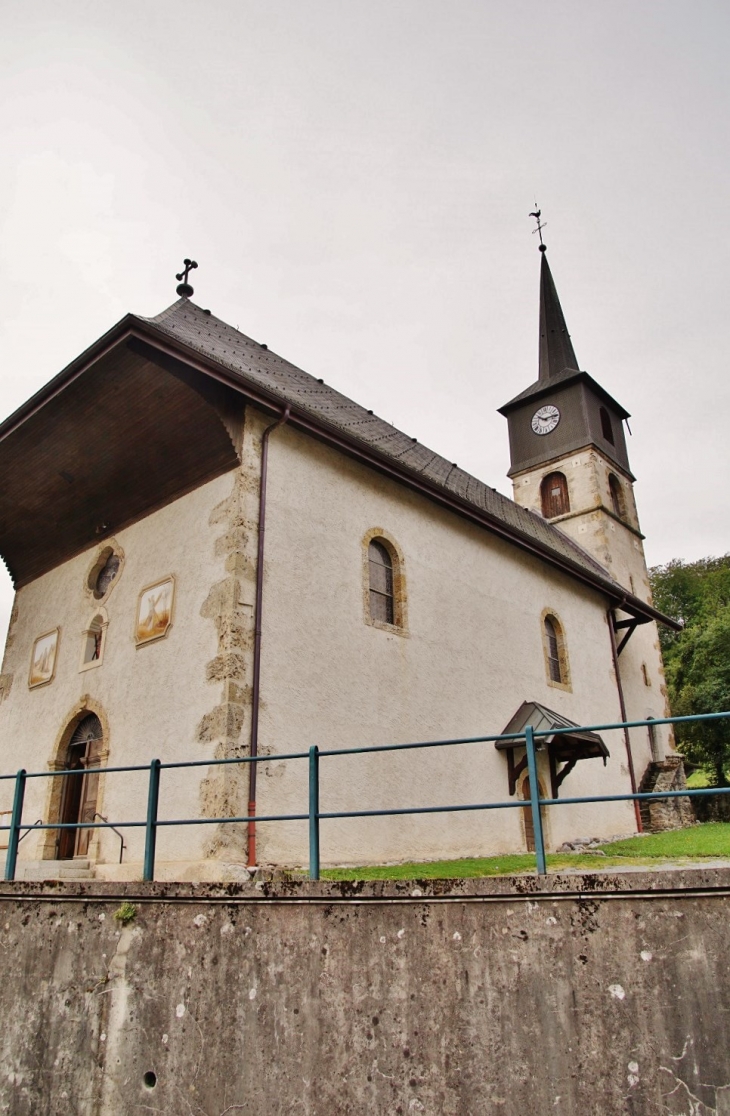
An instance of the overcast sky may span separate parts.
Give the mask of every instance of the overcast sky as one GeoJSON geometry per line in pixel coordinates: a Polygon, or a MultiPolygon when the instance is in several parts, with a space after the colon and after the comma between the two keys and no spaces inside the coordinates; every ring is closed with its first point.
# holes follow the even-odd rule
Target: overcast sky
{"type": "MultiPolygon", "coordinates": [[[[713,0],[522,0],[33,0],[0,0],[0,205],[1,239],[0,412],[6,416],[128,311],[153,315],[175,300],[175,274],[186,254],[198,260],[195,301],[509,495],[507,423],[495,410],[537,376],[539,255],[529,210],[542,206],[549,257],[579,362],[634,415],[629,449],[649,564],[727,552],[728,422],[730,395],[727,370],[730,4],[713,0]]],[[[0,566],[0,640],[13,596],[9,578],[0,566]]]]}

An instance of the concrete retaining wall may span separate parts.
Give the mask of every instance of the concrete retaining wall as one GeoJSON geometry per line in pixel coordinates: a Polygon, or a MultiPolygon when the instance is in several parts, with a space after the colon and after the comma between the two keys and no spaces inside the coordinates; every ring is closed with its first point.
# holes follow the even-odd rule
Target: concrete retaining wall
{"type": "Polygon", "coordinates": [[[5,884],[0,886],[0,1111],[18,1116],[121,1116],[151,1113],[179,1116],[379,1114],[445,1116],[623,1113],[710,1116],[730,1113],[730,990],[727,979],[730,927],[726,914],[730,870],[677,872],[446,882],[360,885],[275,882],[242,885],[126,884],[5,884]],[[114,917],[125,900],[137,913],[125,926],[114,917]]]}

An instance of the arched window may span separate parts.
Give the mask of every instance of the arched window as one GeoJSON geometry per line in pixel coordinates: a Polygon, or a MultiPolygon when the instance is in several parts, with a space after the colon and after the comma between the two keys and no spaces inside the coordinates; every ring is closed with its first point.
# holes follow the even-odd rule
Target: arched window
{"type": "Polygon", "coordinates": [[[566,514],[570,509],[570,505],[567,480],[564,474],[560,472],[554,472],[545,476],[541,484],[541,492],[542,514],[547,519],[566,514]]]}
{"type": "Polygon", "coordinates": [[[625,518],[625,503],[623,490],[621,484],[618,479],[614,474],[609,474],[608,480],[612,509],[617,517],[621,518],[625,518]]]}
{"type": "Polygon", "coordinates": [[[383,527],[374,527],[366,532],[361,543],[362,552],[363,619],[366,624],[385,629],[394,634],[407,635],[407,601],[404,557],[396,540],[383,527]]]}
{"type": "Polygon", "coordinates": [[[368,552],[370,615],[373,621],[389,624],[395,624],[395,610],[393,562],[390,552],[383,542],[379,540],[373,540],[369,543],[368,552]]]}
{"type": "Polygon", "coordinates": [[[565,638],[562,626],[555,614],[546,612],[543,616],[543,643],[545,658],[547,678],[549,683],[570,690],[570,680],[568,658],[565,638]]]}
{"type": "Polygon", "coordinates": [[[603,437],[612,445],[614,444],[614,436],[612,424],[610,416],[606,408],[601,406],[599,411],[600,415],[601,425],[603,437]]]}

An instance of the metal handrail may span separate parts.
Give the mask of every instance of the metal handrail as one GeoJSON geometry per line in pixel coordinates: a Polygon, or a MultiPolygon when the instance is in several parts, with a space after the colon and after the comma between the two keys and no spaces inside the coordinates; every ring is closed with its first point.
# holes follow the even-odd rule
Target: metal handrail
{"type": "Polygon", "coordinates": [[[120,849],[119,864],[121,864],[123,860],[123,854],[126,847],[123,836],[119,830],[112,824],[108,823],[108,818],[97,812],[93,815],[94,819],[99,818],[104,822],[107,823],[109,828],[120,838],[120,849]]]}
{"type": "Polygon", "coordinates": [[[541,807],[547,806],[624,801],[646,801],[730,794],[730,787],[716,787],[654,792],[634,792],[625,794],[578,796],[560,799],[540,797],[537,773],[536,738],[579,732],[611,731],[651,726],[711,721],[730,717],[730,711],[714,713],[537,730],[528,725],[519,733],[506,733],[432,741],[321,750],[314,744],[305,752],[163,763],[156,758],[148,765],[131,765],[109,768],[88,769],[87,773],[108,773],[148,771],[148,801],[146,819],[111,823],[97,812],[91,822],[22,823],[22,812],[27,778],[78,776],[78,770],[35,772],[18,771],[16,775],[0,775],[0,780],[15,778],[15,790],[11,822],[0,826],[0,831],[9,831],[5,871],[5,880],[15,879],[18,845],[31,829],[62,829],[111,828],[121,839],[120,864],[126,847],[117,826],[145,828],[144,880],[153,880],[157,833],[160,826],[167,826],[248,823],[249,816],[158,819],[160,779],[162,770],[203,766],[210,767],[231,764],[263,763],[307,759],[309,770],[309,800],[307,813],[259,816],[256,822],[309,821],[309,874],[311,879],[320,879],[320,820],[461,812],[529,807],[532,813],[537,874],[547,874],[541,807]],[[347,811],[321,811],[319,800],[319,767],[321,758],[413,749],[422,749],[509,740],[525,744],[531,798],[514,801],[347,811]]]}
{"type": "Polygon", "coordinates": [[[43,825],[42,818],[34,822],[32,826],[28,826],[26,830],[19,838],[19,843],[25,838],[32,829],[43,825]]]}

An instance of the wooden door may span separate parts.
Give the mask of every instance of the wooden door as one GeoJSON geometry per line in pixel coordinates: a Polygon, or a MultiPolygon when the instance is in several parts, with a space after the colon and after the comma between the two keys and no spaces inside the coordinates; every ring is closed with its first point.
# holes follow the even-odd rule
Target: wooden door
{"type": "MultiPolygon", "coordinates": [[[[534,826],[530,801],[530,783],[529,776],[526,776],[522,784],[522,798],[527,801],[528,805],[523,808],[523,819],[525,835],[526,848],[527,852],[535,852],[535,839],[534,826]]],[[[547,838],[546,831],[546,808],[542,807],[540,811],[543,830],[543,836],[545,843],[547,838]]],[[[538,781],[538,793],[541,798],[546,797],[542,784],[538,781]]]]}
{"type": "Polygon", "coordinates": [[[541,485],[541,493],[542,513],[545,518],[550,519],[567,513],[570,509],[570,505],[567,481],[565,475],[559,472],[553,472],[544,478],[541,485]]]}
{"type": "MultiPolygon", "coordinates": [[[[90,714],[79,723],[73,733],[67,752],[66,769],[79,773],[64,777],[61,812],[59,820],[64,823],[92,822],[95,817],[97,806],[99,775],[93,772],[87,773],[87,769],[99,767],[103,741],[101,723],[96,715],[90,714]]],[[[61,829],[58,843],[58,859],[68,859],[87,854],[92,833],[92,829],[61,829]]]]}

